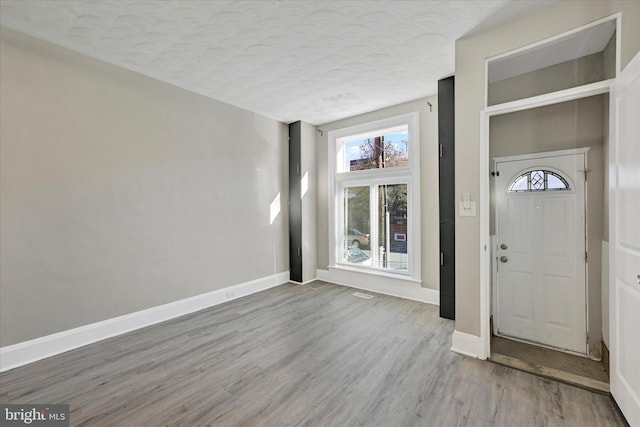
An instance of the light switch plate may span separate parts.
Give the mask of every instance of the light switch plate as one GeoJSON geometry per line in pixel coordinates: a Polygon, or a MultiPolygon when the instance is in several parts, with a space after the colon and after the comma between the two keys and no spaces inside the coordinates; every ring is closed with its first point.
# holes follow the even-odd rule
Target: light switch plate
{"type": "Polygon", "coordinates": [[[476,216],[476,202],[472,201],[470,203],[470,207],[467,209],[464,208],[464,202],[459,202],[459,208],[460,216],[476,216]]]}

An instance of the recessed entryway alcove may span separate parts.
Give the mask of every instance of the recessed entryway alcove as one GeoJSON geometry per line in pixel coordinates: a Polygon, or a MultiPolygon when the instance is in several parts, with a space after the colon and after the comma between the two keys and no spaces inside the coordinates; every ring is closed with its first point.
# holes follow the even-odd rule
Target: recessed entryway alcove
{"type": "Polygon", "coordinates": [[[605,184],[607,157],[609,87],[619,71],[618,34],[618,16],[612,16],[585,26],[517,50],[489,58],[486,64],[487,76],[485,92],[485,108],[482,113],[481,150],[481,197],[484,202],[480,214],[483,251],[481,291],[482,339],[487,358],[491,356],[491,335],[501,333],[495,317],[498,301],[496,292],[497,268],[501,262],[509,262],[506,249],[501,252],[500,244],[508,246],[505,242],[496,242],[496,179],[499,172],[495,167],[495,159],[509,156],[540,157],[539,153],[546,153],[570,150],[584,150],[586,164],[574,171],[586,179],[584,199],[584,295],[586,306],[584,317],[585,330],[584,344],[579,351],[563,348],[552,340],[533,340],[534,344],[597,359],[601,358],[603,319],[603,288],[603,245],[608,241],[605,184]]]}
{"type": "MultiPolygon", "coordinates": [[[[601,277],[602,241],[607,240],[605,223],[604,194],[606,122],[605,115],[607,111],[608,95],[604,94],[491,117],[489,121],[490,133],[490,170],[498,172],[494,160],[509,158],[530,158],[533,166],[543,168],[555,152],[561,157],[566,157],[567,151],[584,150],[585,162],[574,165],[573,172],[578,180],[583,180],[583,200],[579,217],[583,217],[582,234],[580,238],[584,241],[583,254],[578,254],[571,263],[581,262],[580,255],[585,261],[576,268],[582,268],[584,276],[582,280],[584,291],[583,299],[586,304],[586,313],[583,312],[586,329],[583,333],[583,346],[579,346],[571,351],[599,359],[601,354],[602,306],[601,296],[602,292],[601,277]]],[[[491,312],[494,317],[492,333],[502,336],[496,316],[499,301],[496,289],[499,268],[509,266],[498,261],[492,263],[492,291],[491,312]]],[[[498,180],[507,178],[503,169],[501,175],[490,180],[491,207],[490,212],[490,236],[498,235],[496,223],[496,195],[501,189],[495,185],[498,180]]],[[[543,236],[545,228],[562,227],[552,232],[557,236],[563,232],[562,228],[578,222],[578,216],[572,221],[561,224],[562,218],[553,219],[546,216],[543,224],[537,224],[536,236],[543,236]]],[[[511,250],[501,250],[499,245],[505,243],[501,240],[492,245],[492,261],[511,254],[511,250]]],[[[535,190],[531,194],[557,198],[559,191],[551,190],[542,195],[543,191],[535,190]]],[[[554,339],[542,340],[539,344],[571,350],[570,346],[553,345],[554,339]]],[[[556,295],[553,300],[559,301],[562,295],[556,295]]],[[[550,296],[554,289],[547,289],[550,296]]]]}

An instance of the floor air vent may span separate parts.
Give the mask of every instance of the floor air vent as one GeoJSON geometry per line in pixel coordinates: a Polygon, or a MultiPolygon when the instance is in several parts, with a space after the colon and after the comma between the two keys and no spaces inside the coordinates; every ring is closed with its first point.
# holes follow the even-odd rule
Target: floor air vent
{"type": "Polygon", "coordinates": [[[366,294],[358,292],[356,292],[351,295],[358,297],[359,298],[368,299],[372,299],[373,297],[373,295],[366,294]]]}

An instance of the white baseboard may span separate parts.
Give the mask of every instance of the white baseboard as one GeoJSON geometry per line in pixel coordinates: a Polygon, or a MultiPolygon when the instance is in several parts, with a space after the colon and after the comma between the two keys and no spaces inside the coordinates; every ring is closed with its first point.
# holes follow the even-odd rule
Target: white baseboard
{"type": "Polygon", "coordinates": [[[457,353],[476,358],[478,358],[482,352],[482,343],[480,337],[455,330],[452,335],[452,345],[451,350],[457,353]]]}
{"type": "Polygon", "coordinates": [[[432,289],[428,288],[423,288],[425,299],[424,303],[425,302],[430,304],[439,306],[440,300],[439,290],[432,289]]]}
{"type": "Polygon", "coordinates": [[[0,372],[2,372],[96,342],[210,307],[283,284],[289,282],[289,271],[273,275],[169,303],[132,313],[49,335],[12,345],[0,348],[0,372]]]}
{"type": "Polygon", "coordinates": [[[407,280],[397,279],[381,276],[339,269],[322,270],[318,269],[316,275],[319,280],[335,284],[397,297],[407,299],[418,301],[435,305],[439,305],[439,290],[431,289],[422,287],[420,282],[407,280]]]}
{"type": "Polygon", "coordinates": [[[295,281],[293,280],[288,280],[292,283],[302,286],[307,285],[317,280],[318,279],[314,278],[313,279],[302,282],[295,281]]]}

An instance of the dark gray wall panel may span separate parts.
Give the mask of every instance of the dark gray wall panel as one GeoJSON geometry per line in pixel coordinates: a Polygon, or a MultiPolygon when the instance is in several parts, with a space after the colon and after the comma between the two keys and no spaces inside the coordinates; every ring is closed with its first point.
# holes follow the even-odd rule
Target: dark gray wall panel
{"type": "Polygon", "coordinates": [[[456,211],[455,188],[455,168],[454,145],[455,140],[454,119],[455,114],[454,93],[454,76],[438,81],[438,117],[440,152],[439,181],[440,233],[441,266],[440,271],[440,316],[449,319],[455,319],[455,221],[456,211]]]}
{"type": "Polygon", "coordinates": [[[298,282],[303,282],[302,256],[302,213],[301,190],[301,122],[297,121],[289,125],[289,215],[290,237],[290,280],[298,282]]]}

